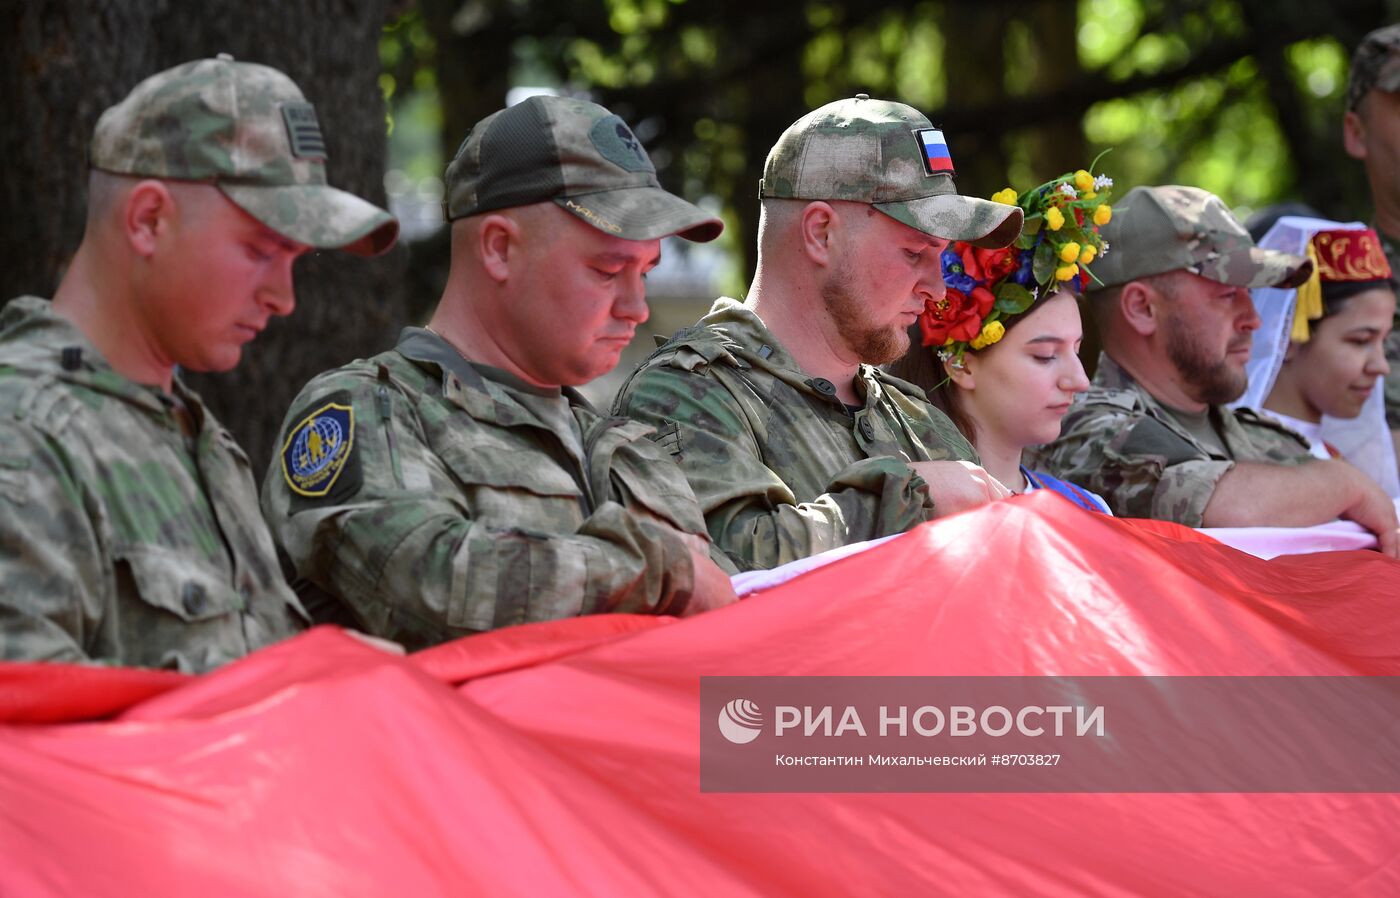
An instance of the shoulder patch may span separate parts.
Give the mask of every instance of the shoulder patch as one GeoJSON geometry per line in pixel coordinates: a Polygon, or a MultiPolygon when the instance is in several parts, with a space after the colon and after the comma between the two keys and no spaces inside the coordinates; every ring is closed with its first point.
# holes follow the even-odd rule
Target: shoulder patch
{"type": "Polygon", "coordinates": [[[323,497],[328,494],[350,461],[354,448],[354,412],[352,407],[332,401],[323,405],[306,416],[289,432],[281,452],[282,469],[287,486],[296,494],[307,497],[323,497]]]}
{"type": "Polygon", "coordinates": [[[1159,460],[1165,467],[1193,460],[1206,460],[1211,457],[1204,449],[1190,442],[1153,417],[1147,417],[1139,420],[1113,441],[1118,452],[1125,457],[1147,457],[1159,460]]]}

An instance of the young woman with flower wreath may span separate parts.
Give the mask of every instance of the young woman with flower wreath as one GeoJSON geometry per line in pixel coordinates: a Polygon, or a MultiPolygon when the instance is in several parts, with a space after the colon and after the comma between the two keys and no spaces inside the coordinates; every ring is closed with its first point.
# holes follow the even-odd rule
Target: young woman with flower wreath
{"type": "Polygon", "coordinates": [[[1085,509],[1110,513],[1104,501],[1092,492],[1021,465],[1023,449],[1054,440],[1075,393],[1088,389],[1089,381],[1077,355],[1083,331],[1076,296],[1091,275],[1085,266],[1107,248],[1097,232],[1111,217],[1106,195],[1113,181],[1084,169],[1059,177],[1018,196],[1010,187],[994,195],[992,200],[1024,207],[1026,229],[1013,247],[991,251],[956,242],[943,252],[944,298],[929,302],[911,334],[911,348],[904,358],[889,366],[891,373],[923,387],[933,402],[944,410],[978,451],[984,468],[1014,493],[1043,488],[1053,489],[1085,509]]]}

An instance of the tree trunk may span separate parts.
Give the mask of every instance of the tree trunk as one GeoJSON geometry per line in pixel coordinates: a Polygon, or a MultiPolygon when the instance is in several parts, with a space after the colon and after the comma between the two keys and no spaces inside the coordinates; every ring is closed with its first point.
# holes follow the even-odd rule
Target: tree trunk
{"type": "MultiPolygon", "coordinates": [[[[24,210],[21,227],[6,228],[0,242],[0,296],[7,298],[26,292],[49,296],[80,238],[85,209],[85,150],[97,117],[146,76],[179,63],[224,52],[286,71],[315,105],[327,142],[331,183],[383,205],[382,179],[387,152],[377,46],[390,0],[306,0],[297,4],[265,0],[217,0],[188,4],[149,0],[63,0],[6,6],[0,25],[18,37],[18,51],[0,57],[0,101],[14,123],[3,138],[9,172],[0,187],[9,210],[24,210]]],[[[258,471],[268,465],[280,422],[296,392],[316,373],[386,348],[405,319],[399,298],[406,254],[397,249],[384,257],[367,261],[339,253],[319,253],[298,263],[296,276],[298,308],[292,317],[274,322],[259,340],[246,348],[239,368],[224,375],[189,375],[189,380],[244,446],[258,471]]]]}
{"type": "Polygon", "coordinates": [[[8,170],[0,182],[0,200],[10,220],[0,234],[0,302],[24,293],[51,296],[82,235],[86,197],[85,163],[89,136],[101,111],[118,101],[141,77],[158,69],[150,34],[157,3],[116,0],[73,0],[61,3],[8,3],[0,7],[0,29],[12,36],[6,52],[0,55],[0,103],[8,123],[0,132],[0,148],[8,170]]]}
{"type": "Polygon", "coordinates": [[[986,3],[972,7],[950,6],[942,8],[938,26],[945,36],[944,71],[947,98],[945,107],[930,113],[931,124],[944,129],[955,168],[958,193],[985,197],[1002,188],[1007,168],[1007,157],[1002,141],[1006,128],[1001,125],[973,130],[949,127],[944,114],[971,107],[997,109],[1007,96],[1004,78],[1004,39],[1006,8],[997,3],[986,3]]]}

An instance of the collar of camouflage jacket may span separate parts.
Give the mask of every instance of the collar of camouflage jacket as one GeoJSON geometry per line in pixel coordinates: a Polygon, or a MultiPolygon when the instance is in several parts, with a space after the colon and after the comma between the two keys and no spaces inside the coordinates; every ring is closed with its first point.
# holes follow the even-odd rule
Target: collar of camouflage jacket
{"type": "Polygon", "coordinates": [[[73,322],[54,311],[50,301],[39,297],[25,296],[10,300],[0,312],[0,345],[3,349],[4,364],[23,371],[46,374],[54,378],[114,397],[158,415],[172,415],[182,403],[200,430],[207,416],[199,396],[183,384],[177,373],[172,382],[173,398],[158,387],[136,383],[117,372],[86,336],[73,322]]]}
{"type": "Polygon", "coordinates": [[[443,396],[463,407],[474,418],[507,426],[526,424],[551,429],[512,394],[519,392],[547,398],[563,395],[571,406],[593,412],[592,407],[578,391],[569,387],[551,389],[534,386],[501,369],[468,360],[442,336],[425,328],[407,327],[402,331],[395,350],[405,358],[440,377],[443,396]]]}
{"type": "Polygon", "coordinates": [[[1115,391],[1127,394],[1135,400],[1132,404],[1139,405],[1151,417],[1196,448],[1214,458],[1228,460],[1212,447],[1202,444],[1178,419],[1172,411],[1132,378],[1127,372],[1105,353],[1100,352],[1092,387],[1106,391],[1115,391]]]}
{"type": "MultiPolygon", "coordinates": [[[[757,315],[734,298],[721,297],[715,301],[710,310],[691,330],[716,336],[720,345],[738,366],[759,368],[804,392],[840,406],[834,385],[822,378],[815,378],[803,370],[757,315]]],[[[884,393],[880,380],[881,372],[873,366],[860,364],[854,382],[855,390],[867,409],[878,403],[884,393]]],[[[704,351],[683,334],[680,341],[700,351],[704,351]]],[[[695,333],[699,340],[704,340],[700,333],[695,333]]]]}
{"type": "Polygon", "coordinates": [[[1203,444],[1184,426],[1173,411],[1153,396],[1105,353],[1101,352],[1092,385],[1096,390],[1125,392],[1134,396],[1145,412],[1210,457],[1222,460],[1234,460],[1241,447],[1250,445],[1251,441],[1242,423],[1265,427],[1274,430],[1299,442],[1303,450],[1307,449],[1306,440],[1274,419],[1261,415],[1249,408],[1209,407],[1211,420],[1217,425],[1219,437],[1229,454],[1223,455],[1214,448],[1203,444]]]}

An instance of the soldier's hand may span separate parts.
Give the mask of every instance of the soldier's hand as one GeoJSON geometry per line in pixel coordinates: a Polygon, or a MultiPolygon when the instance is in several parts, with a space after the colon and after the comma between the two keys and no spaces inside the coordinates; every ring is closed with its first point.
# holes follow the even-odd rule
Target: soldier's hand
{"type": "Polygon", "coordinates": [[[738,600],[730,578],[710,557],[707,544],[702,544],[698,547],[692,547],[691,553],[694,569],[695,585],[688,603],[679,616],[688,617],[731,604],[738,600]]]}
{"type": "Polygon", "coordinates": [[[1369,530],[1376,535],[1380,551],[1393,558],[1400,558],[1400,523],[1397,519],[1395,504],[1381,488],[1360,471],[1354,471],[1358,496],[1355,502],[1340,513],[1340,517],[1352,520],[1369,530]]]}
{"type": "Polygon", "coordinates": [[[1008,489],[980,466],[964,461],[929,461],[925,462],[911,462],[910,467],[926,481],[938,516],[948,515],[967,510],[1012,495],[1008,489]]]}

